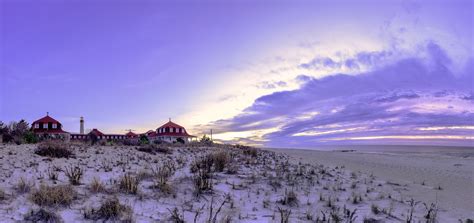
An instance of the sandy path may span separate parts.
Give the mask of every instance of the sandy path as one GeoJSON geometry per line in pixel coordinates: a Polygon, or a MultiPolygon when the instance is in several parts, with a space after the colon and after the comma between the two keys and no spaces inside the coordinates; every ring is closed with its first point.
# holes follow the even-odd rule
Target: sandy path
{"type": "Polygon", "coordinates": [[[459,157],[442,155],[431,153],[383,153],[353,152],[320,151],[308,150],[284,149],[271,149],[275,151],[283,152],[299,160],[312,163],[318,163],[330,166],[339,166],[343,165],[348,169],[355,171],[360,171],[368,173],[372,173],[380,179],[396,183],[407,184],[408,191],[403,192],[407,199],[413,197],[414,199],[429,203],[438,201],[441,211],[446,211],[452,216],[456,218],[474,218],[474,157],[459,157]],[[433,189],[441,185],[442,190],[433,189]],[[424,180],[425,185],[421,185],[424,180]]]}

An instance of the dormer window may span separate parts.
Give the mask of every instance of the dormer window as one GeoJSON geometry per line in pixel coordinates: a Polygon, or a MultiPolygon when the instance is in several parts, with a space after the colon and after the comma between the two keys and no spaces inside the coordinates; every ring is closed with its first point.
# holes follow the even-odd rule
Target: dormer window
{"type": "Polygon", "coordinates": [[[171,133],[175,132],[174,131],[174,128],[169,128],[171,129],[171,133]]]}
{"type": "Polygon", "coordinates": [[[48,129],[48,123],[44,123],[43,125],[43,129],[48,129]]]}
{"type": "Polygon", "coordinates": [[[53,129],[56,129],[57,128],[57,124],[55,123],[53,123],[52,126],[53,129]]]}
{"type": "Polygon", "coordinates": [[[35,129],[39,129],[39,123],[35,123],[34,127],[35,129]]]}

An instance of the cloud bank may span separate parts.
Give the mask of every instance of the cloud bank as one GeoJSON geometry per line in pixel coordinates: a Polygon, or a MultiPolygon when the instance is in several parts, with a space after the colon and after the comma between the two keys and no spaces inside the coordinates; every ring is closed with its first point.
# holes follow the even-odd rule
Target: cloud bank
{"type": "Polygon", "coordinates": [[[393,58],[394,52],[387,51],[358,53],[353,57],[338,61],[328,58],[319,57],[298,66],[309,71],[316,69],[347,67],[353,69],[368,67],[373,69],[355,74],[335,74],[316,79],[306,75],[299,75],[296,80],[303,84],[296,90],[277,92],[257,98],[252,105],[243,110],[240,114],[232,118],[215,121],[200,128],[205,129],[211,128],[218,134],[251,132],[251,137],[240,137],[229,141],[274,147],[308,147],[320,144],[349,144],[366,143],[379,144],[383,143],[402,144],[431,144],[472,145],[474,132],[473,59],[459,72],[454,72],[449,69],[453,62],[441,47],[434,42],[428,42],[419,48],[418,56],[393,58]]]}

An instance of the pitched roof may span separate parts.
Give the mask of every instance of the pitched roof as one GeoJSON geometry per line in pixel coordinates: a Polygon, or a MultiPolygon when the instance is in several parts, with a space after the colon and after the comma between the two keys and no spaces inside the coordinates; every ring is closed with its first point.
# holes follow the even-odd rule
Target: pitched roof
{"type": "Polygon", "coordinates": [[[100,131],[99,130],[94,128],[94,129],[89,132],[89,134],[93,134],[97,136],[104,136],[104,134],[100,131]]]}
{"type": "Polygon", "coordinates": [[[126,134],[125,135],[125,136],[133,138],[133,137],[137,137],[138,135],[130,131],[126,134]]]}
{"type": "Polygon", "coordinates": [[[46,116],[33,122],[32,124],[39,123],[59,123],[59,124],[61,123],[48,115],[46,115],[46,116]]]}
{"type": "Polygon", "coordinates": [[[177,124],[171,121],[168,122],[158,128],[164,128],[168,127],[172,128],[170,127],[179,128],[183,128],[184,130],[184,127],[177,124]]]}
{"type": "Polygon", "coordinates": [[[195,137],[193,136],[188,134],[185,128],[182,126],[175,123],[170,120],[170,121],[159,127],[158,129],[163,128],[170,128],[183,129],[183,132],[161,132],[157,131],[157,135],[162,136],[176,136],[191,137],[195,137]]]}

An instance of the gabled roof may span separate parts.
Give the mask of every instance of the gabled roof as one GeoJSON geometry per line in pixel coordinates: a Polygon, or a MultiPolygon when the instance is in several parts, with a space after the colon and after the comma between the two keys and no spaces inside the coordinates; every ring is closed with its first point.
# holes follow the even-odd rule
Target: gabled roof
{"type": "Polygon", "coordinates": [[[61,123],[48,115],[46,115],[46,116],[33,122],[32,124],[41,123],[59,123],[59,124],[61,123]]]}
{"type": "Polygon", "coordinates": [[[126,134],[124,135],[128,137],[130,138],[133,138],[138,136],[138,135],[130,131],[126,134]]]}
{"type": "Polygon", "coordinates": [[[171,121],[168,122],[158,128],[164,128],[168,127],[173,128],[171,127],[178,128],[183,128],[184,130],[184,127],[177,124],[171,121]]]}
{"type": "Polygon", "coordinates": [[[185,128],[182,126],[175,123],[170,120],[170,121],[159,127],[158,129],[163,128],[170,128],[183,129],[184,132],[162,132],[160,133],[157,129],[157,135],[160,136],[176,136],[191,137],[195,137],[193,136],[188,134],[185,128]]]}
{"type": "Polygon", "coordinates": [[[93,134],[97,136],[104,136],[104,134],[100,131],[99,130],[94,128],[94,129],[89,132],[89,134],[93,134]]]}

